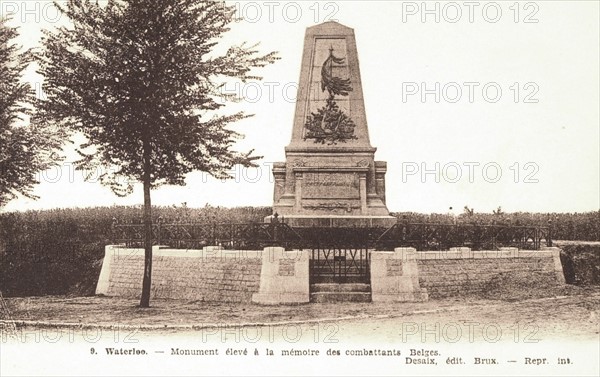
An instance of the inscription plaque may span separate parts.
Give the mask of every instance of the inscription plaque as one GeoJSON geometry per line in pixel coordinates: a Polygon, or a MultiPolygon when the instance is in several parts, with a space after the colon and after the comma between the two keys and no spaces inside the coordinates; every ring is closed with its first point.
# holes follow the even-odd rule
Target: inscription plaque
{"type": "Polygon", "coordinates": [[[357,173],[325,172],[305,172],[303,175],[303,180],[302,199],[360,199],[359,181],[359,177],[357,173]]]}

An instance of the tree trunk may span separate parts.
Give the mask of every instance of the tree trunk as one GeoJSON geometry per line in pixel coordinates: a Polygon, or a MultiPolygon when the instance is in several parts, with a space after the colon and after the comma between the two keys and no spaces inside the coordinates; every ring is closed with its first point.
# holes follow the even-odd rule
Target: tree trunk
{"type": "Polygon", "coordinates": [[[148,142],[144,140],[143,150],[144,166],[143,182],[144,200],[144,217],[143,215],[145,233],[144,242],[145,253],[144,264],[144,272],[141,298],[140,303],[140,307],[147,308],[150,306],[151,276],[152,268],[152,223],[151,200],[150,190],[151,188],[151,177],[150,150],[150,146],[148,142]]]}

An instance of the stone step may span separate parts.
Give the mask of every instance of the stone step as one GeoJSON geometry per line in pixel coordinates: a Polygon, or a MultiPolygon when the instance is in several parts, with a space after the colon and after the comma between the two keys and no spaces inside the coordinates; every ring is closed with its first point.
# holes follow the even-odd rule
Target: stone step
{"type": "Polygon", "coordinates": [[[371,302],[371,293],[359,292],[316,292],[310,294],[310,301],[314,303],[326,303],[349,302],[371,302]]]}
{"type": "Polygon", "coordinates": [[[370,281],[367,277],[359,275],[354,275],[342,277],[330,275],[324,275],[320,276],[311,276],[310,281],[311,285],[314,284],[337,284],[341,283],[346,284],[360,284],[367,283],[370,281]]]}
{"type": "Polygon", "coordinates": [[[321,265],[323,266],[312,266],[310,269],[316,273],[320,273],[322,272],[324,273],[336,271],[341,271],[346,273],[344,274],[364,274],[367,269],[366,267],[357,267],[351,266],[345,267],[341,269],[335,268],[333,268],[329,266],[321,265]]]}
{"type": "Polygon", "coordinates": [[[369,284],[359,283],[349,283],[345,284],[331,283],[321,283],[317,284],[311,284],[311,292],[315,293],[320,292],[327,292],[331,293],[338,292],[350,292],[369,293],[371,288],[369,284]]]}

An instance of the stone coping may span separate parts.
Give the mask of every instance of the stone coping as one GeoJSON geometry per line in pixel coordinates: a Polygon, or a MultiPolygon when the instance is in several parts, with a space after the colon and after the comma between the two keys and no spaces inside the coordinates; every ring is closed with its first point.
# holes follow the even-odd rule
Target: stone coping
{"type": "Polygon", "coordinates": [[[431,251],[416,252],[416,259],[420,260],[437,259],[487,259],[510,258],[525,258],[552,257],[558,254],[560,249],[556,248],[541,250],[520,250],[517,248],[505,248],[498,250],[473,251],[468,248],[463,248],[463,250],[431,251]]]}
{"type": "Polygon", "coordinates": [[[435,251],[416,251],[416,249],[409,247],[396,248],[394,251],[383,251],[371,250],[372,253],[380,254],[393,253],[400,253],[408,255],[417,260],[423,260],[458,259],[487,259],[510,258],[528,258],[551,257],[558,257],[560,252],[560,248],[554,247],[549,247],[539,250],[520,250],[517,248],[508,247],[497,250],[491,250],[473,251],[469,248],[465,247],[457,248],[453,248],[449,250],[435,251]]]}
{"type": "Polygon", "coordinates": [[[341,145],[330,146],[326,145],[320,146],[322,145],[304,145],[300,142],[293,142],[285,148],[285,152],[290,154],[297,153],[315,153],[316,156],[319,153],[326,153],[326,155],[330,155],[331,153],[350,154],[364,153],[367,154],[373,154],[377,151],[376,147],[365,146],[349,145],[339,146],[341,145]]]}
{"type": "MultiPolygon", "coordinates": [[[[216,258],[229,259],[252,258],[262,258],[263,252],[262,250],[227,250],[217,247],[206,247],[202,250],[186,249],[173,249],[163,248],[160,246],[153,246],[153,257],[178,257],[201,258],[216,258]]],[[[120,245],[110,245],[106,247],[106,253],[114,256],[131,257],[144,256],[145,252],[143,248],[130,248],[120,245]]]]}
{"type": "Polygon", "coordinates": [[[291,167],[296,172],[368,172],[370,168],[369,167],[353,166],[321,166],[317,165],[315,166],[305,166],[291,167]]]}
{"type": "MultiPolygon", "coordinates": [[[[540,250],[520,250],[517,248],[502,248],[498,250],[473,251],[468,248],[456,248],[444,251],[417,251],[413,248],[396,248],[395,251],[387,251],[369,250],[373,253],[381,254],[400,252],[410,254],[414,254],[414,258],[418,260],[441,259],[482,259],[505,258],[531,258],[557,256],[561,249],[554,246],[540,250]]],[[[163,246],[153,246],[153,257],[179,257],[202,258],[262,258],[264,250],[225,250],[221,248],[213,246],[206,247],[202,250],[188,249],[170,249],[163,246]]],[[[144,255],[144,249],[140,248],[129,248],[122,245],[108,245],[105,252],[116,256],[131,257],[144,255]]],[[[296,249],[292,250],[288,250],[284,253],[291,255],[296,255],[299,250],[296,249]]]]}

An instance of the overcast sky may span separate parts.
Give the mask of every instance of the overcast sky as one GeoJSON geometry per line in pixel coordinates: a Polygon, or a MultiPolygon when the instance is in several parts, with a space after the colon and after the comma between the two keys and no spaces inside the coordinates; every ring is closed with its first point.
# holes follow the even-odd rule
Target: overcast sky
{"type": "MultiPolygon", "coordinates": [[[[599,4],[595,1],[505,2],[427,2],[426,11],[420,2],[385,1],[289,2],[230,2],[246,20],[235,24],[223,43],[260,42],[262,52],[279,51],[282,60],[260,72],[265,80],[241,86],[230,85],[226,90],[243,94],[248,98],[230,109],[243,109],[256,115],[234,126],[247,136],[235,147],[241,150],[254,148],[263,157],[261,170],[237,170],[237,179],[222,183],[200,173],[189,174],[186,187],[164,187],[153,191],[153,204],[203,206],[207,203],[220,206],[271,205],[273,189],[270,163],[285,160],[284,149],[290,140],[305,28],[332,19],[355,29],[371,144],[378,148],[376,159],[388,162],[387,185],[388,208],[393,211],[445,212],[468,205],[478,212],[489,212],[501,205],[504,211],[567,212],[598,210],[600,206],[599,107],[599,4]]],[[[143,203],[141,186],[129,197],[119,198],[97,182],[84,182],[83,173],[74,171],[70,163],[75,158],[70,147],[66,149],[67,160],[61,168],[44,172],[34,193],[42,197],[36,201],[23,198],[10,202],[3,211],[49,208],[143,203]]],[[[21,43],[27,47],[39,46],[40,31],[63,23],[49,1],[0,1],[0,14],[14,13],[12,24],[20,26],[21,43]]],[[[26,76],[38,89],[42,83],[41,78],[33,74],[26,76]]]]}

